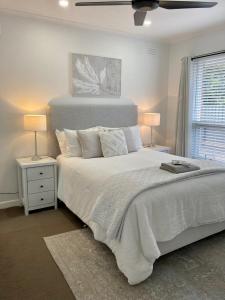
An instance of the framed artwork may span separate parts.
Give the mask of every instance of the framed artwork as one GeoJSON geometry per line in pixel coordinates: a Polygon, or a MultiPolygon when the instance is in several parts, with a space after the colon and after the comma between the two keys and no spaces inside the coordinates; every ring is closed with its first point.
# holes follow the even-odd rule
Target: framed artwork
{"type": "Polygon", "coordinates": [[[117,97],[117,98],[121,96],[121,59],[102,57],[89,55],[79,54],[72,54],[72,95],[82,97],[117,97]]]}

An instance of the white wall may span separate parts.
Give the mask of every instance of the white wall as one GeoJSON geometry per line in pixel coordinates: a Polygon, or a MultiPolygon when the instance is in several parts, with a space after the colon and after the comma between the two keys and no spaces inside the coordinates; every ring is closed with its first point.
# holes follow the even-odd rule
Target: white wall
{"type": "MultiPolygon", "coordinates": [[[[23,132],[23,113],[45,112],[47,103],[52,97],[70,94],[70,59],[72,52],[119,58],[122,58],[122,95],[132,99],[139,105],[141,110],[149,110],[162,113],[162,124],[158,131],[157,141],[165,143],[166,113],[168,72],[168,47],[164,45],[107,33],[84,30],[68,25],[59,24],[38,19],[0,13],[1,32],[0,37],[0,156],[0,193],[6,193],[6,195],[0,195],[0,201],[7,199],[13,199],[17,196],[10,193],[17,193],[15,161],[16,157],[31,155],[33,151],[33,145],[32,134],[23,132]]],[[[39,138],[40,153],[45,155],[48,151],[46,144],[46,135],[42,134],[39,138]]]]}
{"type": "Polygon", "coordinates": [[[223,50],[225,49],[225,28],[215,31],[209,32],[205,34],[182,42],[170,46],[169,74],[168,93],[167,121],[167,144],[174,147],[175,139],[176,125],[177,103],[177,98],[179,87],[180,74],[181,66],[181,58],[187,56],[192,56],[223,50]]]}

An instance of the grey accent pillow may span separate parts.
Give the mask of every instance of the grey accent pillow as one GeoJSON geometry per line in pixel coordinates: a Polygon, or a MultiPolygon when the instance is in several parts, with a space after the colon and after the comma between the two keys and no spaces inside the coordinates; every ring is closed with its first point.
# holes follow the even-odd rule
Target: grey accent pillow
{"type": "Polygon", "coordinates": [[[87,159],[90,158],[102,157],[103,156],[102,152],[100,139],[99,134],[97,130],[78,130],[77,132],[79,140],[81,147],[82,154],[83,158],[87,159]]]}
{"type": "Polygon", "coordinates": [[[143,147],[142,141],[141,138],[139,126],[135,125],[137,126],[125,127],[121,128],[123,131],[125,135],[128,150],[129,154],[131,152],[136,152],[143,147]]]}
{"type": "Polygon", "coordinates": [[[119,129],[120,130],[115,130],[117,129],[110,131],[99,132],[100,139],[101,143],[102,150],[104,157],[108,157],[124,155],[128,154],[127,144],[126,143],[126,139],[123,131],[119,129]]]}

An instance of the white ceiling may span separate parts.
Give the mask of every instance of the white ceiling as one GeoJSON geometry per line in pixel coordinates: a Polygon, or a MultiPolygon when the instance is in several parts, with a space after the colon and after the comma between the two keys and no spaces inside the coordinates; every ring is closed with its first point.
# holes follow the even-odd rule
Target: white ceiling
{"type": "MultiPolygon", "coordinates": [[[[0,0],[0,9],[9,10],[32,14],[38,16],[54,18],[68,22],[73,22],[85,27],[135,35],[137,37],[142,37],[162,40],[172,42],[178,39],[183,39],[197,33],[208,30],[215,27],[222,26],[225,28],[225,0],[217,0],[218,4],[215,8],[201,9],[177,10],[168,10],[160,8],[148,14],[152,21],[152,25],[149,27],[135,27],[133,23],[133,9],[129,6],[95,7],[74,7],[74,0],[69,0],[70,4],[68,8],[62,8],[58,6],[58,0],[0,0]]],[[[86,0],[78,0],[81,1],[88,1],[86,0]]]]}

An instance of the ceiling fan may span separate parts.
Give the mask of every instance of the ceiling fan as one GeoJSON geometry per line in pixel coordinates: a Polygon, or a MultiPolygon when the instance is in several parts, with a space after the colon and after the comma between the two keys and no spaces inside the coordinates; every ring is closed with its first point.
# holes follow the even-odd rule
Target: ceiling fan
{"type": "Polygon", "coordinates": [[[209,8],[214,6],[217,5],[217,2],[211,2],[189,1],[171,1],[151,0],[135,0],[131,1],[113,1],[91,2],[79,2],[75,3],[75,6],[103,6],[126,5],[131,5],[134,10],[135,10],[134,17],[134,22],[136,26],[142,26],[144,23],[145,18],[148,11],[151,11],[156,9],[159,7],[167,9],[179,9],[202,8],[209,8]]]}

